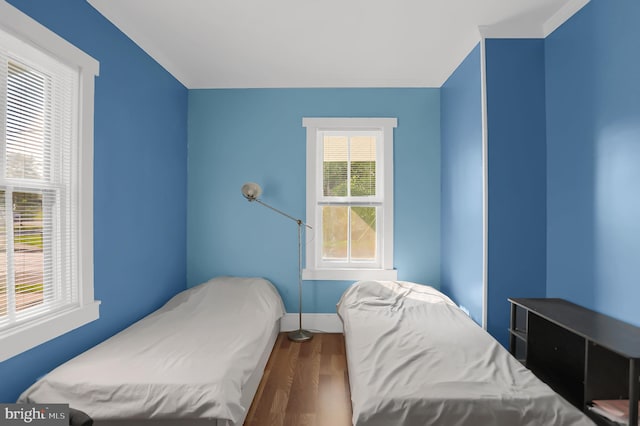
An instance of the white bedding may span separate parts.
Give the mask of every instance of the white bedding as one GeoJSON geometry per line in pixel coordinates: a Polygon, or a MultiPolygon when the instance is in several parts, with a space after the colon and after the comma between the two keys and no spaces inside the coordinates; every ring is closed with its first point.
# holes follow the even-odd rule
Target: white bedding
{"type": "Polygon", "coordinates": [[[344,324],[354,426],[384,426],[443,425],[448,426],[515,425],[530,426],[553,425],[594,425],[585,415],[558,395],[516,360],[494,339],[476,324],[446,296],[433,288],[412,283],[364,281],[353,285],[344,293],[338,304],[338,313],[344,324]]]}
{"type": "Polygon", "coordinates": [[[282,300],[271,283],[260,278],[219,277],[180,293],[155,312],[102,343],[57,368],[34,384],[20,396],[20,402],[66,403],[89,414],[94,419],[114,419],[149,418],[153,419],[198,418],[226,419],[233,423],[243,418],[248,407],[243,407],[241,403],[243,388],[259,361],[270,339],[274,325],[285,314],[282,300]]]}

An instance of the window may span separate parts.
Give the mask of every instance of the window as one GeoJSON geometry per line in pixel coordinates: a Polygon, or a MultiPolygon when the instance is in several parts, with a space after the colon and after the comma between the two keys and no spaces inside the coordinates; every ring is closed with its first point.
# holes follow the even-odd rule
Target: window
{"type": "Polygon", "coordinates": [[[93,300],[92,176],[93,150],[93,80],[98,70],[98,63],[3,1],[0,5],[0,361],[4,360],[98,318],[98,302],[93,300]]]}
{"type": "Polygon", "coordinates": [[[396,280],[397,273],[393,266],[393,129],[397,124],[396,118],[303,118],[303,125],[307,130],[307,223],[313,227],[313,232],[307,232],[306,268],[303,272],[303,279],[343,280],[378,279],[396,280]]]}

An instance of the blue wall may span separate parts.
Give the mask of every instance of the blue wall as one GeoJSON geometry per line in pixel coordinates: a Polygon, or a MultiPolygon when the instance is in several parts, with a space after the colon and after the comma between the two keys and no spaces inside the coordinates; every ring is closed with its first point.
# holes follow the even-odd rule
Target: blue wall
{"type": "Polygon", "coordinates": [[[11,0],[9,2],[100,61],[100,76],[96,79],[94,161],[94,197],[95,297],[102,301],[99,320],[8,360],[0,364],[0,402],[11,402],[40,375],[108,337],[158,307],[171,296],[186,287],[186,172],[187,90],[162,68],[83,0],[11,0]]]}
{"type": "Polygon", "coordinates": [[[441,89],[441,235],[441,289],[457,303],[468,309],[471,316],[477,323],[482,324],[483,275],[483,215],[482,196],[483,192],[482,171],[482,91],[480,46],[477,45],[444,84],[441,89]]]}
{"type": "Polygon", "coordinates": [[[562,297],[639,326],[640,274],[640,25],[640,2],[633,0],[593,0],[545,40],[545,58],[547,82],[548,203],[547,270],[547,296],[562,297]]]}
{"type": "Polygon", "coordinates": [[[546,273],[546,167],[544,41],[536,39],[517,40],[501,39],[489,39],[485,41],[486,55],[486,67],[488,158],[488,311],[487,330],[505,346],[508,340],[509,297],[544,297],[546,273]]]}
{"type": "MultiPolygon", "coordinates": [[[[264,187],[264,201],[297,217],[305,218],[306,131],[302,126],[302,117],[398,117],[398,126],[395,130],[395,265],[401,279],[439,286],[440,252],[440,98],[438,89],[250,89],[246,90],[192,90],[189,94],[188,271],[188,285],[194,285],[216,275],[259,275],[270,279],[280,291],[288,312],[297,312],[297,231],[294,223],[258,205],[250,204],[241,196],[240,188],[245,181],[255,181],[264,187]]],[[[308,312],[335,312],[335,305],[349,283],[332,281],[322,282],[303,282],[303,311],[308,312]]]]}

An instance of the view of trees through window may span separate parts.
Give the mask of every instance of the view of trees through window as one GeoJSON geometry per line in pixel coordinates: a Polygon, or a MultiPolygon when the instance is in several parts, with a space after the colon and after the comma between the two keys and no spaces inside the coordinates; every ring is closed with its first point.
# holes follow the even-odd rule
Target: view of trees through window
{"type": "Polygon", "coordinates": [[[323,196],[328,197],[344,197],[345,202],[326,205],[322,207],[323,236],[323,259],[363,260],[370,260],[376,258],[376,225],[377,211],[376,207],[357,205],[360,198],[376,196],[376,137],[363,135],[341,136],[324,136],[323,186],[323,196]]]}
{"type": "MultiPolygon", "coordinates": [[[[7,314],[8,304],[8,284],[13,281],[15,302],[16,312],[43,302],[43,284],[44,280],[43,255],[42,197],[38,194],[23,192],[13,192],[11,209],[12,221],[12,229],[8,230],[5,224],[6,220],[0,221],[0,316],[7,314]],[[9,248],[8,239],[9,235],[7,231],[12,233],[13,256],[11,267],[13,280],[8,279],[9,268],[7,253],[9,248]]],[[[6,198],[6,191],[0,191],[0,214],[5,218],[7,217],[6,198]]]]}

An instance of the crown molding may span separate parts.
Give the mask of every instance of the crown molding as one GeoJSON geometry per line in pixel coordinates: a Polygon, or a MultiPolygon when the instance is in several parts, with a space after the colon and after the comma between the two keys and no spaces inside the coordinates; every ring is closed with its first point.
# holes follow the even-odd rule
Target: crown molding
{"type": "Polygon", "coordinates": [[[501,38],[518,39],[543,38],[541,25],[529,24],[524,25],[521,23],[509,22],[508,22],[487,26],[479,26],[478,29],[483,38],[492,38],[499,39],[501,38]]]}
{"type": "Polygon", "coordinates": [[[553,15],[546,21],[542,24],[543,35],[545,39],[548,36],[587,4],[588,4],[590,0],[571,0],[563,6],[560,10],[553,15]]]}
{"type": "Polygon", "coordinates": [[[508,21],[493,25],[483,26],[479,26],[478,29],[482,38],[494,38],[498,39],[503,38],[527,39],[534,38],[545,38],[549,35],[581,9],[591,0],[569,0],[566,4],[559,9],[554,15],[541,24],[518,21],[508,21]]]}

